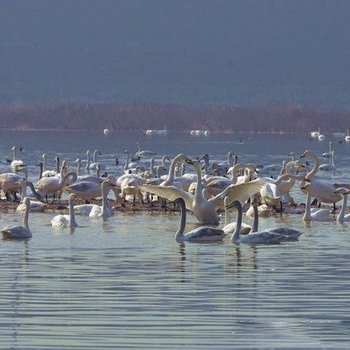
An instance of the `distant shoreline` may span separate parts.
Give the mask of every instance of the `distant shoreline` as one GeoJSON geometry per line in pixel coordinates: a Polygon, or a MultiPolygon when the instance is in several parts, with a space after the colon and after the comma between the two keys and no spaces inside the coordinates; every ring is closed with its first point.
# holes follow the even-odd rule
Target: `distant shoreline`
{"type": "Polygon", "coordinates": [[[99,132],[108,129],[115,132],[144,132],[148,130],[166,130],[170,132],[185,132],[196,131],[199,135],[203,130],[211,133],[264,134],[281,134],[308,133],[319,129],[323,132],[346,132],[350,127],[350,111],[341,111],[291,104],[241,107],[235,106],[195,107],[176,105],[135,104],[125,105],[114,103],[68,103],[26,104],[11,105],[5,104],[0,104],[0,130],[27,131],[99,132]]]}

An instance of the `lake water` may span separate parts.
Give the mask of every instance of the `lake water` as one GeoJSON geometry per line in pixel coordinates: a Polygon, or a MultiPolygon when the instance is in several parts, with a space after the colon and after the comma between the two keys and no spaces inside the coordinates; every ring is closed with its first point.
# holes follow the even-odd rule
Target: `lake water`
{"type": "MultiPolygon", "coordinates": [[[[348,348],[350,341],[350,238],[349,225],[339,225],[334,222],[303,224],[300,215],[282,215],[260,220],[261,228],[282,225],[302,230],[303,234],[298,241],[274,246],[236,246],[228,240],[215,244],[177,244],[173,238],[179,223],[179,213],[118,213],[107,220],[95,220],[80,216],[76,218],[79,225],[74,231],[53,229],[50,224],[52,213],[30,214],[30,222],[33,238],[26,242],[0,241],[0,321],[1,348],[8,349],[249,349],[297,348],[310,349],[348,348]]],[[[13,145],[22,146],[21,158],[29,164],[30,178],[35,181],[38,171],[35,166],[44,151],[48,154],[49,164],[54,168],[54,155],[71,161],[79,157],[84,159],[86,149],[101,149],[100,161],[107,165],[108,173],[121,174],[124,161],[124,149],[136,152],[136,140],[145,149],[156,150],[160,157],[164,154],[175,155],[181,152],[194,156],[210,153],[212,160],[225,160],[229,150],[238,154],[240,160],[266,164],[281,163],[292,150],[299,154],[306,149],[312,149],[318,154],[328,151],[328,142],[311,141],[306,135],[211,135],[207,137],[195,137],[188,134],[175,134],[148,137],[140,133],[114,134],[104,137],[102,133],[9,132],[1,131],[0,136],[0,161],[12,155],[10,149],[13,145]],[[116,156],[120,161],[119,167],[114,166],[116,156]]],[[[350,144],[335,143],[337,171],[324,172],[321,176],[332,181],[349,182],[350,144]]],[[[21,222],[21,215],[11,212],[0,215],[0,227],[21,222]]],[[[196,225],[196,220],[189,214],[187,230],[196,225]]],[[[296,197],[305,202],[305,196],[295,191],[296,197]]],[[[8,166],[3,163],[0,168],[4,171],[8,166]]]]}

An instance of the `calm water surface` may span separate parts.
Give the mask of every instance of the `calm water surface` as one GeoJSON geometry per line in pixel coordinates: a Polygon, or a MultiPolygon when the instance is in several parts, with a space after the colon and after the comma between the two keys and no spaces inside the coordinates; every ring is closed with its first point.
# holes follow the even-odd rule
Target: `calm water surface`
{"type": "MultiPolygon", "coordinates": [[[[177,244],[173,238],[179,222],[179,213],[119,213],[103,221],[77,216],[79,226],[74,231],[53,229],[50,224],[53,213],[33,214],[29,215],[33,238],[26,242],[0,241],[0,269],[1,349],[201,349],[304,348],[313,349],[348,348],[350,341],[350,238],[349,225],[338,225],[334,222],[303,224],[300,215],[283,215],[261,220],[261,228],[284,225],[304,231],[299,241],[273,246],[246,247],[233,245],[229,240],[216,244],[177,244]]],[[[0,160],[11,156],[10,148],[15,145],[24,147],[20,157],[29,164],[30,178],[36,180],[38,171],[35,166],[44,151],[48,153],[49,163],[53,168],[56,153],[68,161],[85,157],[86,148],[99,148],[103,153],[100,160],[106,164],[108,172],[120,175],[124,161],[124,148],[134,152],[137,140],[144,149],[158,150],[159,158],[164,154],[175,155],[181,152],[194,156],[210,153],[212,160],[225,160],[228,150],[234,151],[242,161],[254,161],[264,164],[281,163],[291,151],[300,153],[306,149],[313,149],[319,154],[328,150],[328,142],[310,141],[307,136],[277,135],[242,136],[241,144],[238,135],[214,135],[204,138],[170,134],[166,137],[149,137],[139,134],[121,135],[113,134],[108,137],[98,134],[31,132],[22,133],[2,132],[0,140],[0,160]],[[115,167],[115,157],[120,159],[120,167],[115,167]]],[[[337,170],[320,175],[332,181],[349,181],[348,166],[350,158],[350,145],[335,143],[337,170]]],[[[21,216],[13,212],[0,215],[0,227],[21,221],[21,216]]],[[[196,220],[189,215],[188,230],[196,225],[196,220]]],[[[296,191],[295,195],[305,202],[305,197],[296,191]]],[[[8,166],[3,163],[0,170],[5,171],[8,166]]]]}

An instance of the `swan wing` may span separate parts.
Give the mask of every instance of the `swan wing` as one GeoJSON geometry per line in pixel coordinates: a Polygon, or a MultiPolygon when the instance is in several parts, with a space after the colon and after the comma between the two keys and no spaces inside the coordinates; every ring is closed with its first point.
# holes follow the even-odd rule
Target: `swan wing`
{"type": "Polygon", "coordinates": [[[55,227],[65,227],[69,225],[69,215],[56,215],[56,216],[52,218],[51,223],[52,226],[55,227]]]}
{"type": "Polygon", "coordinates": [[[184,236],[186,241],[195,242],[212,242],[219,241],[223,239],[225,235],[224,231],[220,229],[216,229],[211,227],[205,226],[203,226],[195,229],[189,232],[184,236]]]}
{"type": "Polygon", "coordinates": [[[221,204],[225,196],[227,196],[229,201],[237,200],[243,203],[250,197],[259,192],[262,187],[264,186],[265,182],[261,179],[256,179],[246,183],[234,184],[229,186],[223,191],[219,194],[209,200],[217,205],[221,204]]]}
{"type": "Polygon", "coordinates": [[[163,198],[164,198],[170,201],[174,201],[178,198],[180,197],[184,199],[185,203],[187,209],[192,211],[192,209],[193,195],[177,187],[173,186],[168,186],[146,185],[142,185],[138,187],[143,191],[151,193],[163,198]]]}

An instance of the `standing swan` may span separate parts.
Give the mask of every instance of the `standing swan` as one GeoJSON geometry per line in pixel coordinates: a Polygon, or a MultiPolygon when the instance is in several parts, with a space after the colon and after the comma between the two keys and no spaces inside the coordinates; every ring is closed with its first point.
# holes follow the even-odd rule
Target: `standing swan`
{"type": "Polygon", "coordinates": [[[23,201],[26,207],[23,219],[22,226],[16,226],[7,228],[7,227],[4,228],[0,231],[5,239],[28,239],[32,237],[32,234],[29,228],[28,223],[30,204],[30,200],[27,196],[23,201]]]}
{"type": "MultiPolygon", "coordinates": [[[[305,221],[328,221],[332,220],[331,212],[327,209],[323,209],[313,208],[311,210],[311,199],[312,195],[311,192],[311,188],[312,184],[310,183],[306,183],[301,189],[307,192],[307,199],[305,208],[305,212],[302,218],[305,221]]],[[[339,193],[336,194],[340,195],[339,193]]]]}
{"type": "Polygon", "coordinates": [[[220,241],[224,239],[225,234],[223,230],[210,227],[206,226],[199,227],[189,232],[184,234],[186,223],[186,208],[185,203],[183,198],[178,198],[175,202],[179,205],[181,214],[181,219],[179,227],[175,235],[175,240],[180,243],[185,241],[190,242],[211,242],[220,241]]]}
{"type": "Polygon", "coordinates": [[[67,215],[57,215],[51,219],[51,225],[54,227],[60,228],[65,227],[76,227],[78,226],[75,220],[75,218],[74,207],[73,202],[75,195],[70,193],[68,201],[69,207],[69,214],[67,215]]]}

